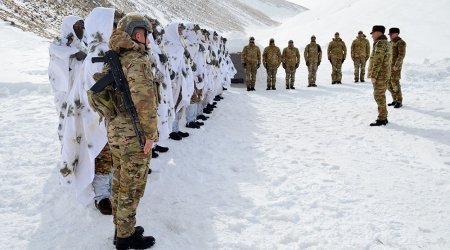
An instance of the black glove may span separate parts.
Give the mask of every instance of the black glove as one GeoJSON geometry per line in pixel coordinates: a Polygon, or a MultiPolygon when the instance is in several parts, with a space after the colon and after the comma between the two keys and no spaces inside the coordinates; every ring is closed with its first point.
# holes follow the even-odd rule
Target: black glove
{"type": "Polygon", "coordinates": [[[285,69],[287,67],[285,63],[282,63],[282,67],[285,69]]]}
{"type": "Polygon", "coordinates": [[[342,64],[345,60],[346,59],[342,59],[342,64]]]}
{"type": "Polygon", "coordinates": [[[264,63],[264,66],[267,70],[268,66],[268,63],[264,63]]]}
{"type": "Polygon", "coordinates": [[[257,64],[257,69],[261,68],[260,67],[260,63],[257,64]]]}
{"type": "Polygon", "coordinates": [[[184,55],[185,57],[189,59],[190,58],[190,54],[188,50],[186,49],[185,48],[184,55]]]}
{"type": "Polygon", "coordinates": [[[245,69],[246,67],[246,63],[242,63],[242,65],[245,69]]]}
{"type": "Polygon", "coordinates": [[[319,60],[318,65],[319,66],[321,62],[319,60]]]}
{"type": "Polygon", "coordinates": [[[309,67],[310,64],[308,60],[306,63],[306,65],[309,67]]]}
{"type": "Polygon", "coordinates": [[[162,64],[165,64],[168,60],[167,56],[164,54],[157,54],[159,55],[159,59],[162,64]]]}
{"type": "Polygon", "coordinates": [[[299,65],[298,62],[295,66],[296,70],[299,66],[299,65]]]}
{"type": "Polygon", "coordinates": [[[79,61],[83,61],[87,56],[87,54],[81,51],[80,51],[76,53],[75,54],[75,58],[79,61]]]}

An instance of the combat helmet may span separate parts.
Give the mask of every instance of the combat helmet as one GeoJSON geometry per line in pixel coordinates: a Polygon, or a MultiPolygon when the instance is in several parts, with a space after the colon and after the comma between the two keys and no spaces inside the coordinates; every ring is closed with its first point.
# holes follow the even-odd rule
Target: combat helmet
{"type": "Polygon", "coordinates": [[[148,20],[148,19],[143,16],[139,14],[133,13],[131,13],[124,16],[119,22],[116,30],[120,30],[126,32],[131,38],[133,31],[137,28],[141,28],[145,29],[148,33],[152,33],[152,26],[148,20]]]}

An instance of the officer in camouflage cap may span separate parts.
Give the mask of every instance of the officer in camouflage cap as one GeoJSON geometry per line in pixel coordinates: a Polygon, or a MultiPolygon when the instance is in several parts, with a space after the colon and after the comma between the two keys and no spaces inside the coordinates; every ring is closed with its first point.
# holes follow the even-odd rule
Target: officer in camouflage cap
{"type": "Polygon", "coordinates": [[[257,70],[260,66],[261,60],[261,53],[259,47],[256,46],[254,37],[250,37],[248,45],[244,47],[244,48],[241,55],[241,61],[246,73],[246,75],[245,79],[247,87],[247,91],[254,91],[255,89],[256,77],[257,70]]]}
{"type": "Polygon", "coordinates": [[[321,47],[320,45],[316,43],[316,38],[313,34],[313,36],[311,36],[311,42],[305,47],[304,54],[305,61],[308,68],[308,87],[317,87],[316,82],[316,77],[319,64],[320,65],[322,58],[322,52],[321,47]]]}
{"type": "Polygon", "coordinates": [[[294,43],[292,39],[288,43],[288,47],[287,47],[283,49],[282,58],[283,68],[285,69],[286,75],[286,89],[295,89],[294,85],[295,79],[296,70],[299,66],[300,62],[300,56],[298,48],[294,47],[294,43]]]}
{"type": "Polygon", "coordinates": [[[384,34],[386,27],[377,25],[373,27],[371,34],[374,42],[370,59],[369,63],[368,76],[371,80],[374,90],[374,98],[377,104],[378,108],[378,117],[375,122],[370,124],[370,126],[377,126],[386,125],[388,122],[387,117],[388,113],[386,103],[386,98],[385,94],[387,87],[387,83],[389,80],[391,75],[391,71],[392,51],[391,46],[387,40],[387,38],[384,34]]]}
{"type": "Polygon", "coordinates": [[[269,42],[269,46],[264,49],[263,56],[263,64],[267,71],[267,90],[271,90],[269,89],[275,90],[277,70],[281,63],[281,52],[279,48],[280,47],[275,46],[275,43],[273,38],[271,38],[269,42]]]}
{"type": "Polygon", "coordinates": [[[406,52],[406,44],[404,40],[399,37],[400,29],[398,28],[391,28],[389,31],[390,41],[392,48],[392,60],[391,77],[388,83],[388,89],[393,97],[393,102],[388,104],[388,106],[394,106],[394,108],[402,108],[402,95],[400,82],[401,76],[401,71],[403,62],[406,52]]]}
{"type": "Polygon", "coordinates": [[[331,62],[332,66],[332,84],[342,84],[342,65],[346,58],[347,49],[345,44],[341,38],[338,32],[335,33],[335,38],[329,43],[328,50],[328,60],[331,62]]]}
{"type": "Polygon", "coordinates": [[[116,116],[108,121],[107,127],[108,131],[108,139],[113,159],[113,172],[112,195],[113,221],[116,227],[116,249],[127,249],[132,248],[145,249],[150,247],[156,242],[152,236],[143,236],[143,227],[135,227],[136,221],[135,215],[137,207],[146,187],[147,177],[153,142],[158,141],[157,122],[157,93],[155,81],[149,64],[148,53],[149,40],[147,35],[152,32],[151,25],[145,17],[135,14],[129,14],[120,20],[110,39],[109,48],[119,54],[123,71],[128,81],[132,99],[137,113],[140,130],[145,139],[145,146],[141,148],[131,122],[131,117],[125,109],[121,98],[116,98],[116,116]]]}
{"type": "Polygon", "coordinates": [[[358,34],[357,38],[352,42],[351,49],[351,55],[352,59],[354,62],[354,79],[356,84],[358,81],[365,82],[364,77],[365,79],[365,71],[366,63],[370,56],[370,45],[369,41],[365,37],[362,31],[359,31],[358,34]]]}

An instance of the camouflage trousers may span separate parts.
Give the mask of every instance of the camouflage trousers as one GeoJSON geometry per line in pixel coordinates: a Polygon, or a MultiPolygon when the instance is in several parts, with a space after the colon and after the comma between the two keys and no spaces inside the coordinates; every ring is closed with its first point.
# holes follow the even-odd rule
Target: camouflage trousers
{"type": "Polygon", "coordinates": [[[279,68],[275,67],[272,67],[270,66],[266,69],[267,73],[267,87],[271,87],[274,88],[276,84],[276,80],[277,70],[279,68]]]}
{"type": "Polygon", "coordinates": [[[105,146],[98,156],[96,157],[95,162],[95,174],[98,175],[107,175],[111,174],[112,166],[113,166],[111,153],[110,148],[108,144],[105,145],[105,146]]]}
{"type": "Polygon", "coordinates": [[[354,79],[355,81],[364,80],[365,78],[365,73],[366,61],[364,57],[359,57],[361,58],[355,58],[354,61],[354,79]]]}
{"type": "Polygon", "coordinates": [[[257,65],[255,64],[247,64],[245,70],[245,80],[247,88],[253,88],[255,87],[257,70],[257,65]]]}
{"type": "Polygon", "coordinates": [[[113,221],[117,230],[117,236],[123,238],[131,236],[134,232],[134,228],[136,223],[136,210],[140,200],[143,197],[147,181],[148,171],[151,154],[145,155],[142,148],[139,145],[138,140],[129,119],[122,116],[119,116],[108,123],[108,134],[109,144],[111,149],[113,162],[112,201],[113,221]]]}
{"type": "Polygon", "coordinates": [[[332,75],[331,73],[332,80],[333,82],[337,81],[341,81],[342,79],[342,59],[331,58],[332,70],[332,75]]]}
{"type": "Polygon", "coordinates": [[[316,77],[318,68],[318,64],[316,63],[310,63],[308,67],[308,83],[311,84],[315,84],[316,82],[316,77]]]}
{"type": "Polygon", "coordinates": [[[388,85],[388,89],[392,96],[393,101],[401,103],[403,101],[401,88],[400,81],[401,70],[397,70],[399,71],[392,71],[390,81],[389,79],[388,85]]]}
{"type": "Polygon", "coordinates": [[[385,80],[377,80],[375,84],[373,85],[374,89],[374,98],[377,104],[378,108],[378,120],[383,120],[387,119],[388,113],[386,103],[386,97],[385,93],[387,88],[387,84],[385,80]]]}
{"type": "Polygon", "coordinates": [[[293,87],[295,82],[295,78],[296,70],[295,66],[290,66],[288,65],[285,70],[286,74],[286,87],[293,87]]]}

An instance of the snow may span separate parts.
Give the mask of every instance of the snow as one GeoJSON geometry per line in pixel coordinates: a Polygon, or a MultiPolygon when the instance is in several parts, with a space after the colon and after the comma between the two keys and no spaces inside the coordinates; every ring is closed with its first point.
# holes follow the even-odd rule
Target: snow
{"type": "MultiPolygon", "coordinates": [[[[428,37],[416,37],[411,30],[420,20],[406,19],[400,26],[408,47],[402,82],[405,106],[401,109],[389,109],[389,125],[375,128],[367,126],[377,117],[371,84],[353,84],[350,59],[345,62],[343,85],[330,85],[330,66],[325,62],[319,67],[318,88],[307,88],[303,56],[296,83],[297,90],[284,90],[284,72],[279,71],[276,91],[265,91],[265,72],[258,70],[257,92],[246,92],[242,85],[235,85],[227,91],[208,121],[201,130],[187,130],[192,135],[180,142],[166,141],[160,144],[170,147],[170,151],[151,161],[153,172],[149,178],[146,192],[137,211],[137,223],[157,239],[156,249],[450,249],[450,117],[450,62],[445,46],[450,38],[441,27],[449,22],[440,17],[442,23],[425,32],[433,32],[439,45],[425,46],[428,37]]],[[[4,226],[0,227],[0,246],[4,249],[112,249],[113,226],[110,217],[100,215],[92,204],[86,208],[78,204],[73,194],[61,188],[58,183],[59,142],[56,135],[58,119],[47,79],[48,41],[0,23],[1,68],[0,85],[0,218],[4,226]]],[[[376,16],[387,18],[391,10],[387,7],[406,2],[402,0],[391,2],[379,11],[369,12],[374,6],[370,0],[349,0],[330,5],[324,1],[295,1],[311,9],[270,31],[280,47],[292,35],[304,47],[314,29],[323,48],[337,28],[349,44],[359,28],[349,25],[349,12],[356,18],[360,15],[367,15],[367,20],[361,20],[361,27],[367,34],[376,16]],[[291,26],[289,22],[302,24],[291,26]]],[[[419,16],[415,4],[408,4],[410,8],[391,22],[397,24],[406,14],[419,16]]],[[[434,1],[436,17],[450,6],[443,1],[434,1]]],[[[262,31],[255,30],[261,43],[266,45],[269,36],[262,31]]],[[[423,27],[433,27],[434,19],[422,19],[423,27]]],[[[432,4],[421,1],[416,3],[425,10],[432,4]]],[[[387,91],[387,101],[392,99],[387,91]]]]}

